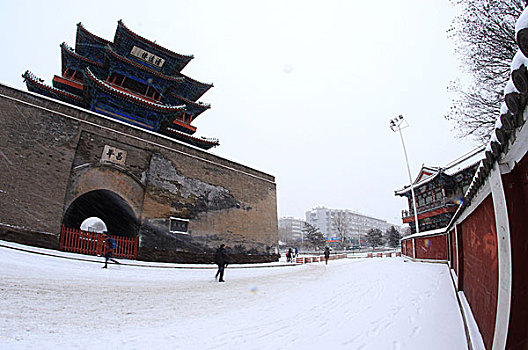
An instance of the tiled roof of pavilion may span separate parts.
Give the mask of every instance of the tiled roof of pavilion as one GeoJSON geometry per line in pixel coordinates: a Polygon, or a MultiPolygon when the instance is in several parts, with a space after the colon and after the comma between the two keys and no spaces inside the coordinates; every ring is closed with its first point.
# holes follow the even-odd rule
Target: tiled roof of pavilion
{"type": "Polygon", "coordinates": [[[153,102],[147,100],[138,96],[132,94],[113,87],[109,84],[98,78],[87,68],[85,71],[85,77],[92,83],[100,88],[105,90],[112,95],[119,98],[127,100],[135,104],[152,109],[162,111],[173,111],[180,110],[185,111],[185,105],[177,106],[171,106],[153,102]]]}
{"type": "Polygon", "coordinates": [[[169,131],[171,135],[172,134],[176,135],[180,138],[193,142],[200,145],[201,146],[208,145],[207,149],[208,148],[214,147],[219,145],[219,140],[215,138],[209,138],[201,137],[199,138],[179,131],[168,126],[167,131],[169,131]]]}
{"type": "Polygon", "coordinates": [[[101,62],[104,54],[104,48],[107,44],[111,44],[111,42],[107,40],[95,35],[90,32],[79,22],[77,25],[75,52],[83,56],[87,55],[96,56],[101,62]]]}
{"type": "Polygon", "coordinates": [[[97,41],[104,45],[111,43],[112,42],[108,40],[98,36],[88,31],[80,21],[77,25],[77,29],[78,33],[80,31],[84,34],[92,38],[93,38],[93,40],[97,41]]]}
{"type": "Polygon", "coordinates": [[[186,79],[182,76],[171,76],[165,75],[158,71],[147,66],[134,61],[123,56],[118,54],[109,44],[105,47],[107,53],[111,55],[118,60],[124,63],[147,72],[151,74],[155,75],[165,80],[172,81],[183,81],[186,79]]]}
{"type": "Polygon", "coordinates": [[[195,93],[191,96],[189,96],[190,99],[197,100],[211,88],[214,86],[212,83],[203,83],[189,77],[185,75],[180,73],[185,79],[187,83],[188,82],[192,84],[191,85],[194,89],[195,93]]]}
{"type": "Polygon", "coordinates": [[[211,108],[211,105],[207,103],[197,102],[190,100],[175,94],[172,94],[176,97],[181,100],[185,103],[189,105],[190,105],[204,109],[204,110],[207,109],[211,108]]]}
{"type": "MultiPolygon", "coordinates": [[[[479,146],[468,153],[462,156],[455,161],[450,163],[443,167],[431,166],[427,166],[423,165],[418,175],[413,183],[413,187],[418,187],[433,181],[442,175],[449,177],[453,176],[467,169],[475,166],[480,161],[483,156],[484,147],[479,146]],[[457,168],[461,163],[463,166],[457,168]]],[[[402,189],[395,191],[395,195],[403,195],[410,192],[410,185],[405,185],[402,189]]]]}
{"type": "Polygon", "coordinates": [[[127,35],[131,36],[157,50],[162,52],[166,55],[178,61],[183,62],[178,66],[179,70],[183,69],[188,62],[195,57],[192,55],[185,55],[179,54],[164,47],[159,45],[155,42],[145,38],[137,34],[126,27],[122,20],[119,20],[117,29],[115,35],[114,42],[117,46],[122,36],[127,35]]]}
{"type": "Polygon", "coordinates": [[[75,58],[75,59],[80,60],[92,65],[96,66],[103,67],[103,64],[90,59],[75,52],[67,43],[64,42],[60,45],[61,49],[61,52],[63,68],[64,71],[64,63],[65,65],[64,59],[64,55],[68,55],[75,58]]]}
{"type": "Polygon", "coordinates": [[[29,90],[34,92],[38,92],[50,97],[56,98],[56,95],[60,95],[68,99],[70,103],[77,105],[81,104],[83,100],[82,98],[76,95],[63,90],[58,89],[43,83],[43,80],[39,78],[31,72],[28,69],[22,76],[27,85],[29,90]],[[46,91],[48,93],[42,93],[46,91]]]}

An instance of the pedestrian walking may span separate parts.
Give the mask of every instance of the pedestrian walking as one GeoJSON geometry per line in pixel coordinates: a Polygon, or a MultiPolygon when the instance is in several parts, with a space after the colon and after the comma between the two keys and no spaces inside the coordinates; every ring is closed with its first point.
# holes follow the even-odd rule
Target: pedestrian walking
{"type": "Polygon", "coordinates": [[[219,248],[217,250],[215,254],[215,262],[218,266],[218,269],[214,279],[219,278],[217,282],[225,282],[223,278],[224,276],[224,271],[230,261],[229,257],[226,253],[226,248],[225,244],[221,244],[219,248]]]}
{"type": "Polygon", "coordinates": [[[325,264],[328,264],[329,257],[330,255],[330,251],[329,247],[325,247],[324,256],[325,260],[325,264]]]}
{"type": "Polygon", "coordinates": [[[110,236],[105,232],[103,232],[104,242],[104,248],[105,254],[104,252],[105,258],[105,265],[101,268],[107,268],[108,262],[109,260],[117,264],[120,264],[117,260],[113,259],[114,250],[116,249],[116,244],[117,246],[115,239],[110,236]]]}

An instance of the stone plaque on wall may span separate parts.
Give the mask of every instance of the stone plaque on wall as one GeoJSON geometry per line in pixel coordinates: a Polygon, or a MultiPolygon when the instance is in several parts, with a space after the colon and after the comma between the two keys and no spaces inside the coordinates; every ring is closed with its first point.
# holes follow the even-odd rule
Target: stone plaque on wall
{"type": "Polygon", "coordinates": [[[127,152],[111,146],[107,145],[105,145],[101,158],[102,163],[103,162],[110,162],[114,163],[125,166],[125,163],[127,152]]]}

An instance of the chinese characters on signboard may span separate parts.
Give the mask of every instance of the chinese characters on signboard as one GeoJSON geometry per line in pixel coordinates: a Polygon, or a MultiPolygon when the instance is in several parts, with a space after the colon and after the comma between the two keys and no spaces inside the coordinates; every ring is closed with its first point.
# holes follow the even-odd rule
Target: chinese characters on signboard
{"type": "Polygon", "coordinates": [[[170,232],[185,233],[187,233],[189,221],[185,219],[181,219],[172,217],[170,219],[170,229],[169,227],[170,232]]]}
{"type": "Polygon", "coordinates": [[[127,152],[108,145],[105,145],[104,149],[102,154],[101,161],[105,161],[115,163],[121,165],[125,165],[125,163],[127,152]]]}
{"type": "Polygon", "coordinates": [[[131,55],[136,57],[152,65],[156,66],[160,68],[162,67],[165,61],[166,60],[162,58],[151,53],[136,46],[133,46],[133,47],[130,53],[131,55]]]}

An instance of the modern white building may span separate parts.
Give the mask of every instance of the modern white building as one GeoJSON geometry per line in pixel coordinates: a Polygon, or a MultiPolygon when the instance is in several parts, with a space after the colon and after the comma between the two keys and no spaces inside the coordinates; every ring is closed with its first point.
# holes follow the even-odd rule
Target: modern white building
{"type": "Polygon", "coordinates": [[[330,240],[338,240],[340,236],[339,231],[342,231],[351,242],[357,242],[358,236],[361,241],[370,229],[378,229],[384,233],[392,226],[401,233],[401,226],[389,223],[387,221],[362,214],[358,212],[346,209],[332,209],[324,207],[317,207],[306,212],[306,222],[318,228],[325,237],[330,240]]]}
{"type": "Polygon", "coordinates": [[[291,217],[283,217],[278,219],[279,233],[279,241],[285,244],[292,244],[298,242],[302,242],[303,238],[303,234],[302,230],[304,226],[305,221],[304,220],[291,217]]]}

